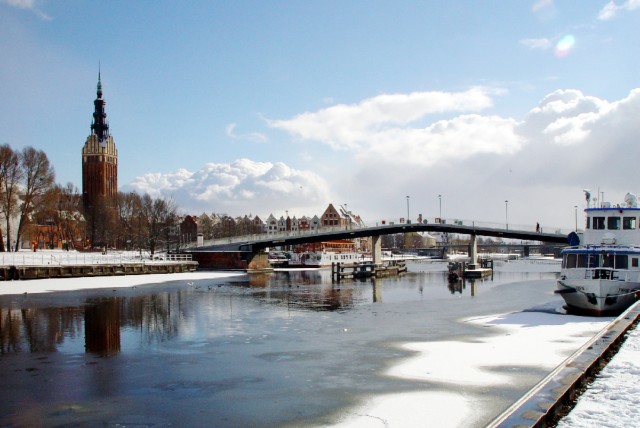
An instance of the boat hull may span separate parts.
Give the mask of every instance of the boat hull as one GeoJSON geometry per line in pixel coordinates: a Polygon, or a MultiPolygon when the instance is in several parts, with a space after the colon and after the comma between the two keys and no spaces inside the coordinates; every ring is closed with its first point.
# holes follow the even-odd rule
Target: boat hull
{"type": "Polygon", "coordinates": [[[598,316],[618,315],[628,308],[630,305],[637,301],[640,294],[640,283],[601,279],[585,280],[569,280],[566,279],[558,281],[556,293],[561,295],[565,299],[567,311],[575,313],[598,316]]]}

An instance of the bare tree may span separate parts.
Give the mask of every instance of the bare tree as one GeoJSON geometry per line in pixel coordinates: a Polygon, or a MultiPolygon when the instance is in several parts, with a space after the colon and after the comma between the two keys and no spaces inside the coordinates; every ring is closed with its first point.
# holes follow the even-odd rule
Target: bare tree
{"type": "Polygon", "coordinates": [[[21,236],[32,212],[41,201],[45,193],[54,183],[55,175],[53,168],[50,164],[46,154],[31,147],[27,147],[18,155],[23,183],[23,193],[16,239],[16,244],[14,250],[17,251],[21,236]]]}
{"type": "Polygon", "coordinates": [[[140,212],[141,198],[138,194],[134,192],[128,193],[118,192],[116,203],[117,211],[117,237],[116,241],[118,246],[123,248],[127,248],[134,244],[138,226],[139,225],[138,220],[140,212]]]}
{"type": "Polygon", "coordinates": [[[153,199],[146,193],[142,198],[142,211],[145,217],[147,229],[147,242],[148,248],[152,256],[153,256],[162,242],[162,238],[165,237],[166,245],[169,245],[168,239],[170,232],[170,228],[174,225],[177,215],[177,209],[175,203],[170,199],[159,198],[153,199]]]}
{"type": "MultiPolygon", "coordinates": [[[[6,220],[6,236],[7,244],[6,249],[11,250],[11,232],[10,221],[12,216],[17,213],[18,195],[18,190],[22,175],[19,157],[8,144],[0,146],[0,197],[0,209],[6,220]]],[[[5,252],[5,247],[4,242],[0,238],[0,251],[5,252]]]]}

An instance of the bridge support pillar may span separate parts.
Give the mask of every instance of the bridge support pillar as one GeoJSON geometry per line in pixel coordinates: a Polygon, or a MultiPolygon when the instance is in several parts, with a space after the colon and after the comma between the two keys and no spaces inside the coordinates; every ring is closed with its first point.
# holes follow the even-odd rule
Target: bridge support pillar
{"type": "Polygon", "coordinates": [[[372,236],[372,261],[374,264],[378,263],[382,263],[382,241],[381,236],[372,236]]]}
{"type": "Polygon", "coordinates": [[[477,251],[477,237],[475,234],[471,234],[470,236],[469,251],[470,262],[468,268],[472,270],[477,268],[477,262],[478,258],[477,251]]]}

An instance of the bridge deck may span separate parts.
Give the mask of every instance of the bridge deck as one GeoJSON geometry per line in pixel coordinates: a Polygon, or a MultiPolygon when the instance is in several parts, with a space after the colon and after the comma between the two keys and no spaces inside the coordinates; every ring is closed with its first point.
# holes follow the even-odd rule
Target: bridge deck
{"type": "Polygon", "coordinates": [[[567,234],[559,233],[543,233],[532,231],[501,228],[454,224],[422,223],[424,224],[408,224],[388,225],[369,227],[306,231],[287,232],[286,234],[263,234],[231,238],[209,242],[204,245],[189,248],[189,252],[226,251],[245,251],[252,252],[271,247],[319,242],[332,240],[347,239],[413,232],[435,232],[497,237],[501,238],[564,244],[568,242],[567,234]]]}

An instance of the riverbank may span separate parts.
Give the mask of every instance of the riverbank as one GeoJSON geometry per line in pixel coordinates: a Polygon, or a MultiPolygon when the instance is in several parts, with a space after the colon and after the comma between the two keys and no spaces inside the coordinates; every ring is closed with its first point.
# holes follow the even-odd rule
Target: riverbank
{"type": "Polygon", "coordinates": [[[0,295],[26,294],[47,293],[65,291],[129,288],[149,284],[163,283],[177,280],[189,283],[200,280],[223,278],[246,275],[240,272],[196,271],[196,272],[178,273],[169,275],[164,274],[131,275],[119,276],[115,282],[113,276],[95,277],[67,278],[42,279],[30,281],[10,281],[0,282],[0,295]]]}

